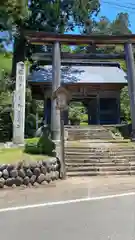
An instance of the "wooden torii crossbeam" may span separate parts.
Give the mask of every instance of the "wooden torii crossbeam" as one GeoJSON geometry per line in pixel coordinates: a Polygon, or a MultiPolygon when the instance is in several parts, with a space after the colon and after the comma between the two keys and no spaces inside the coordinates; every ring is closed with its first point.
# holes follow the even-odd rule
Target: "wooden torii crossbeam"
{"type": "Polygon", "coordinates": [[[28,42],[32,44],[40,44],[38,45],[45,44],[51,44],[55,42],[59,42],[62,44],[72,45],[89,44],[103,45],[118,44],[124,44],[128,42],[135,44],[135,34],[121,35],[93,35],[95,34],[87,35],[82,35],[64,34],[49,33],[37,31],[27,31],[24,33],[28,42]]]}
{"type": "MultiPolygon", "coordinates": [[[[119,60],[117,59],[125,60],[126,58],[125,54],[124,53],[116,54],[111,54],[93,53],[85,53],[87,54],[81,53],[73,53],[61,52],[61,64],[64,65],[74,65],[78,64],[83,65],[93,65],[91,64],[95,62],[93,60],[101,61],[101,64],[103,60],[119,60]]],[[[52,64],[52,57],[53,59],[52,53],[48,52],[44,52],[46,53],[36,53],[32,54],[31,58],[32,60],[38,62],[39,65],[47,65],[52,64]]]]}

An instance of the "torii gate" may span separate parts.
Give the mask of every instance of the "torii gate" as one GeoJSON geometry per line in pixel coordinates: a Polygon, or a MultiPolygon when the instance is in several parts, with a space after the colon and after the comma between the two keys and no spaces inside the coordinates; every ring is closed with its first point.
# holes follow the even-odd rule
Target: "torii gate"
{"type": "MultiPolygon", "coordinates": [[[[130,104],[132,124],[132,140],[135,140],[135,70],[133,48],[132,44],[135,44],[135,34],[127,35],[122,35],[116,36],[112,35],[82,35],[60,34],[40,32],[27,32],[26,30],[25,35],[26,39],[29,44],[40,45],[50,44],[53,46],[53,50],[51,54],[50,53],[42,54],[35,56],[38,61],[43,60],[47,63],[52,63],[52,92],[55,92],[59,88],[61,84],[60,73],[61,62],[68,63],[66,64],[77,62],[80,64],[85,62],[89,64],[92,59],[117,59],[125,59],[127,68],[128,84],[129,93],[130,99],[130,104]],[[96,53],[89,54],[85,54],[61,53],[61,44],[74,45],[81,45],[81,44],[98,46],[99,45],[104,45],[119,44],[124,46],[124,54],[94,54],[96,53]]],[[[60,113],[58,109],[57,111],[56,104],[56,99],[52,99],[51,118],[51,124],[52,136],[53,140],[60,140],[60,113]]],[[[21,129],[21,133],[22,131],[24,135],[24,129],[21,129]]],[[[22,124],[22,128],[25,126],[22,124]]]]}

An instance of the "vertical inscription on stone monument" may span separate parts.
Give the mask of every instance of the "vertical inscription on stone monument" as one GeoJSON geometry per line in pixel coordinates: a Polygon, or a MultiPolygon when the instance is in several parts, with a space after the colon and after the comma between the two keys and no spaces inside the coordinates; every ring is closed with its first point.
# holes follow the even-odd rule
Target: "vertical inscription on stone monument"
{"type": "Polygon", "coordinates": [[[25,113],[25,92],[26,82],[25,65],[23,62],[19,62],[17,65],[16,80],[16,87],[14,95],[14,121],[13,128],[14,126],[13,133],[13,139],[14,143],[18,144],[22,144],[24,141],[24,131],[25,113]]]}

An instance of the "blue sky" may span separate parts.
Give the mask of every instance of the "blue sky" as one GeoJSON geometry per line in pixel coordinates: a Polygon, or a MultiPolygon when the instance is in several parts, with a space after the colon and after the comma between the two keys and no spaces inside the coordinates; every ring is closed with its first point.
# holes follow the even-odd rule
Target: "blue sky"
{"type": "Polygon", "coordinates": [[[107,1],[101,0],[101,11],[99,15],[99,17],[101,16],[105,16],[109,18],[111,21],[116,18],[116,15],[121,12],[126,12],[128,13],[131,26],[131,29],[132,33],[135,33],[135,0],[131,1],[133,0],[124,0],[120,1],[114,0],[109,0],[107,1]],[[110,2],[110,4],[107,3],[110,2]]]}
{"type": "MultiPolygon", "coordinates": [[[[112,21],[116,18],[117,14],[121,12],[125,12],[128,13],[131,26],[130,28],[133,34],[134,32],[135,34],[135,2],[133,3],[132,4],[132,0],[122,0],[120,3],[116,0],[101,0],[101,10],[98,16],[99,19],[101,16],[105,16],[111,21],[112,21]]],[[[76,34],[80,31],[76,28],[75,32],[76,34]]]]}

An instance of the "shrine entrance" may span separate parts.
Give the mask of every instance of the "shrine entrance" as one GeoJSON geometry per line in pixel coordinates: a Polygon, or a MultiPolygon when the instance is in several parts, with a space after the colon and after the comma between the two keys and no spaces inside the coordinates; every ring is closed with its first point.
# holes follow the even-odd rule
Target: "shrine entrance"
{"type": "Polygon", "coordinates": [[[99,114],[99,109],[97,96],[93,96],[95,97],[89,99],[88,106],[88,125],[93,125],[93,124],[95,125],[100,123],[99,114]]]}
{"type": "Polygon", "coordinates": [[[104,99],[106,98],[101,98],[99,102],[100,104],[100,124],[116,124],[120,121],[118,121],[119,115],[119,105],[116,98],[112,98],[104,99]]]}
{"type": "MultiPolygon", "coordinates": [[[[98,94],[90,98],[86,98],[78,101],[72,101],[69,105],[70,112],[66,112],[65,120],[66,119],[68,118],[70,121],[70,115],[74,114],[74,118],[78,119],[78,121],[75,121],[79,123],[79,117],[81,114],[84,116],[82,117],[80,122],[88,123],[86,124],[90,125],[99,125],[118,124],[120,121],[120,104],[117,98],[100,98],[98,94]],[[81,111],[81,107],[83,108],[82,112],[81,111]],[[78,107],[78,111],[77,109],[78,107]]],[[[70,122],[66,120],[66,126],[68,122],[69,123],[70,122]]]]}
{"type": "MultiPolygon", "coordinates": [[[[100,36],[94,35],[88,36],[90,35],[80,35],[56,34],[41,32],[25,32],[26,40],[28,44],[51,45],[51,52],[36,53],[31,56],[32,62],[36,61],[37,66],[52,65],[51,80],[50,79],[49,71],[46,71],[45,77],[42,76],[42,82],[38,76],[33,84],[33,80],[28,82],[32,85],[32,93],[35,87],[39,97],[45,99],[50,98],[51,102],[51,112],[49,115],[51,119],[51,124],[52,140],[60,140],[60,112],[56,107],[56,100],[51,98],[52,93],[55,92],[62,84],[72,95],[72,99],[79,98],[83,98],[87,99],[88,117],[88,124],[108,124],[115,123],[119,124],[120,118],[120,90],[125,84],[125,80],[128,80],[132,125],[132,140],[135,140],[135,79],[134,54],[132,44],[135,44],[135,35],[132,34],[128,35],[112,36],[104,35],[100,36]],[[123,75],[120,66],[114,73],[110,68],[107,72],[107,66],[101,70],[101,74],[99,74],[100,68],[96,69],[95,66],[104,64],[104,60],[108,60],[108,66],[110,66],[110,60],[124,59],[127,67],[127,76],[123,75]],[[77,54],[61,52],[61,44],[68,45],[85,45],[94,47],[92,52],[83,54],[81,53],[77,54]],[[95,51],[103,45],[112,45],[117,44],[123,45],[123,52],[120,54],[101,54],[95,51]],[[74,69],[66,75],[66,82],[62,81],[65,75],[61,73],[61,65],[66,66],[76,66],[77,69],[74,69]],[[87,70],[83,69],[78,70],[80,65],[92,67],[87,70]]],[[[117,66],[112,66],[113,68],[117,66]]]]}

